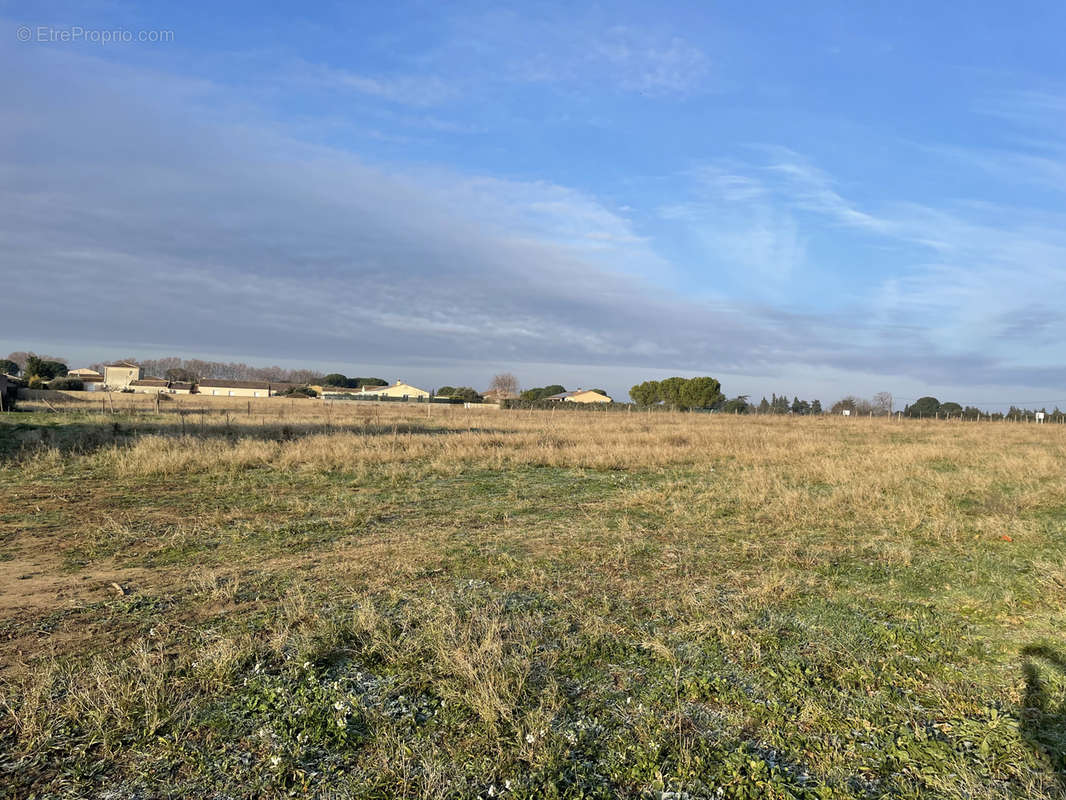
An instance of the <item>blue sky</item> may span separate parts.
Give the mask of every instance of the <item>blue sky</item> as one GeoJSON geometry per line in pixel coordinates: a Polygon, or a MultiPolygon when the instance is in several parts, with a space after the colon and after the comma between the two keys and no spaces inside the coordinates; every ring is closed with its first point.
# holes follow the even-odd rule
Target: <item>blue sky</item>
{"type": "Polygon", "coordinates": [[[498,3],[292,4],[44,4],[0,3],[0,239],[8,321],[0,348],[56,351],[74,362],[170,354],[310,366],[417,382],[486,385],[495,371],[513,370],[524,384],[602,385],[620,396],[635,381],[672,374],[718,375],[728,394],[784,392],[827,400],[888,390],[905,400],[929,392],[962,402],[1066,404],[1066,140],[1066,65],[1060,42],[1066,7],[1053,3],[1001,4],[610,4],[498,3]],[[127,30],[133,41],[61,41],[61,34],[127,30]],[[169,42],[139,41],[140,31],[169,31],[169,42]]]}

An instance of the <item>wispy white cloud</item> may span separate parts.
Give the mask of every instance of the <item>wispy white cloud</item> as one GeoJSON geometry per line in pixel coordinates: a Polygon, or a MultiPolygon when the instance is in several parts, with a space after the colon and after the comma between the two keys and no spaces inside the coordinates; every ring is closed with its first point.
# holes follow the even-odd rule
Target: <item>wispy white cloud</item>
{"type": "Polygon", "coordinates": [[[783,182],[779,188],[781,195],[795,208],[820,214],[843,225],[875,232],[888,232],[889,225],[888,221],[861,210],[842,196],[837,189],[834,180],[826,173],[790,149],[779,147],[767,148],[772,158],[771,162],[763,167],[763,171],[777,175],[783,182]]]}
{"type": "Polygon", "coordinates": [[[309,146],[269,120],[201,111],[212,102],[176,78],[136,75],[116,66],[39,49],[0,53],[0,89],[23,102],[0,112],[0,232],[7,269],[33,281],[6,274],[8,321],[26,336],[165,346],[184,352],[231,350],[271,359],[306,356],[395,362],[596,364],[639,369],[711,369],[752,376],[774,373],[784,364],[969,384],[1003,381],[1061,386],[1061,356],[1043,344],[1025,361],[993,341],[1000,333],[1016,342],[1032,329],[1046,344],[1063,329],[1046,298],[1066,296],[1062,219],[991,207],[917,204],[871,209],[853,198],[845,185],[790,151],[765,152],[761,160],[716,162],[692,172],[690,196],[663,207],[663,215],[698,232],[706,248],[784,288],[812,267],[811,226],[837,226],[873,241],[897,241],[904,261],[849,308],[808,310],[772,296],[762,302],[703,298],[661,279],[674,269],[643,231],[634,212],[556,182],[508,180],[469,172],[374,165],[338,149],[309,146]],[[54,303],[56,285],[78,300],[56,318],[39,313],[54,303]],[[103,319],[97,310],[118,293],[127,299],[127,312],[103,319]]]}
{"type": "MultiPolygon", "coordinates": [[[[992,381],[997,370],[1017,376],[1026,370],[1063,361],[1056,343],[1066,340],[1066,315],[1048,307],[1047,297],[1066,297],[1066,213],[1039,212],[1027,207],[946,199],[940,204],[899,202],[870,211],[844,193],[832,176],[792,151],[780,148],[759,148],[766,158],[752,162],[722,161],[691,170],[688,199],[661,209],[663,217],[686,224],[703,242],[707,252],[748,271],[756,281],[773,275],[780,297],[789,295],[788,280],[827,280],[827,276],[816,277],[817,258],[804,243],[827,228],[844,226],[872,251],[892,253],[879,261],[882,277],[872,273],[848,294],[840,294],[840,314],[828,317],[875,361],[889,358],[883,349],[890,340],[907,344],[897,355],[899,363],[928,360],[925,374],[967,374],[971,380],[992,381]]],[[[829,338],[828,329],[812,318],[813,340],[829,338]]],[[[1042,378],[1064,385],[1066,373],[1055,380],[1049,367],[1042,378]]],[[[840,366],[842,354],[827,360],[840,366]]]]}
{"type": "Polygon", "coordinates": [[[689,95],[707,90],[711,83],[711,60],[703,48],[680,32],[661,28],[645,28],[616,24],[610,15],[567,7],[564,13],[544,18],[521,16],[504,9],[472,19],[458,19],[455,40],[436,55],[433,62],[440,65],[463,61],[466,54],[475,53],[481,73],[488,79],[511,84],[553,84],[573,89],[608,89],[663,97],[689,95]]]}
{"type": "Polygon", "coordinates": [[[616,74],[619,84],[623,89],[651,94],[687,94],[700,88],[710,72],[710,62],[703,50],[679,36],[656,37],[624,26],[615,26],[591,42],[588,53],[589,60],[601,60],[616,74]]]}
{"type": "Polygon", "coordinates": [[[355,93],[375,98],[394,104],[424,107],[441,105],[455,98],[460,91],[454,84],[437,75],[366,75],[322,64],[311,64],[299,62],[290,67],[290,75],[293,80],[311,83],[324,88],[355,93]]]}

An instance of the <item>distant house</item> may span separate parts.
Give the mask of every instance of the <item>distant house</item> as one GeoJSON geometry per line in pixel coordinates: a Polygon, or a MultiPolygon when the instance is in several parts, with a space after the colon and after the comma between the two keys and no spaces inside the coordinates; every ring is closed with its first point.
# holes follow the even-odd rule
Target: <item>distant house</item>
{"type": "Polygon", "coordinates": [[[173,394],[189,394],[194,390],[194,383],[171,381],[169,384],[169,392],[173,394]]]}
{"type": "Polygon", "coordinates": [[[564,392],[543,398],[545,401],[554,402],[600,403],[609,403],[613,402],[612,398],[604,394],[594,390],[588,390],[579,389],[572,391],[564,392]]]}
{"type": "Polygon", "coordinates": [[[97,371],[87,368],[78,368],[76,369],[68,370],[67,377],[82,379],[83,380],[87,378],[98,378],[102,380],[103,376],[97,371]]]}
{"type": "Polygon", "coordinates": [[[198,382],[196,386],[199,393],[204,395],[238,397],[268,397],[275,393],[270,383],[266,381],[245,381],[210,379],[206,379],[198,382]]]}
{"type": "Polygon", "coordinates": [[[520,398],[518,394],[511,392],[499,390],[488,390],[482,394],[483,401],[487,403],[498,403],[502,400],[511,400],[520,398]]]}
{"type": "Polygon", "coordinates": [[[105,388],[112,390],[120,390],[128,388],[132,382],[143,378],[143,368],[133,362],[122,362],[105,365],[103,380],[105,388]]]}
{"type": "Polygon", "coordinates": [[[169,381],[159,378],[149,377],[131,381],[127,387],[138,393],[169,393],[169,381]]]}
{"type": "Polygon", "coordinates": [[[90,376],[84,376],[77,379],[82,381],[84,391],[102,391],[106,389],[104,379],[101,375],[96,377],[90,376]]]}
{"type": "Polygon", "coordinates": [[[329,385],[315,385],[310,387],[320,395],[323,399],[350,399],[363,394],[363,387],[353,387],[329,385]]]}
{"type": "Polygon", "coordinates": [[[410,399],[427,399],[431,396],[429,392],[402,381],[398,381],[390,386],[363,386],[360,395],[409,400],[410,399]]]}

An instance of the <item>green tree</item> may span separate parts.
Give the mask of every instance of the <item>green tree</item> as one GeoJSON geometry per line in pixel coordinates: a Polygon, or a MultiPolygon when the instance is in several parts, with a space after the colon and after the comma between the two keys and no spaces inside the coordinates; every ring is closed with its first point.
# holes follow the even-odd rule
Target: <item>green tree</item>
{"type": "Polygon", "coordinates": [[[4,373],[12,375],[16,375],[19,373],[20,369],[18,365],[15,361],[8,359],[0,359],[0,373],[4,373]]]}
{"type": "Polygon", "coordinates": [[[662,402],[672,408],[679,409],[683,407],[682,391],[687,381],[685,378],[677,377],[672,377],[659,382],[659,397],[662,402]]]}
{"type": "Polygon", "coordinates": [[[940,406],[940,402],[934,397],[930,396],[926,396],[920,398],[913,404],[906,407],[904,412],[905,416],[917,418],[918,417],[931,417],[938,413],[940,406]]]}
{"type": "Polygon", "coordinates": [[[461,400],[464,402],[480,402],[482,398],[478,392],[471,387],[456,387],[450,396],[461,400]]]}
{"type": "Polygon", "coordinates": [[[322,382],[324,385],[340,387],[348,387],[348,377],[339,373],[332,373],[324,376],[322,382]]]}
{"type": "Polygon", "coordinates": [[[711,408],[719,403],[724,399],[719,381],[708,376],[688,379],[681,388],[681,408],[711,408]]]}
{"type": "Polygon", "coordinates": [[[823,412],[822,405],[820,400],[816,399],[811,401],[810,412],[812,414],[822,414],[823,412]]]}
{"type": "Polygon", "coordinates": [[[545,390],[542,386],[524,390],[520,395],[520,399],[525,402],[535,402],[541,399],[545,396],[545,390]]]}
{"type": "Polygon", "coordinates": [[[27,357],[24,369],[24,376],[29,380],[35,377],[41,378],[40,372],[42,368],[43,360],[35,355],[32,354],[27,357]]]}
{"type": "Polygon", "coordinates": [[[656,404],[661,400],[660,391],[660,381],[649,380],[633,386],[629,392],[631,399],[637,404],[641,406],[650,406],[656,404]]]}
{"type": "Polygon", "coordinates": [[[953,402],[947,402],[940,405],[938,411],[941,415],[948,416],[957,416],[962,414],[963,408],[960,404],[953,402]]]}
{"type": "Polygon", "coordinates": [[[853,414],[857,412],[859,404],[858,398],[849,395],[835,402],[829,411],[833,414],[841,414],[845,409],[853,414]]]}
{"type": "Polygon", "coordinates": [[[745,414],[750,413],[753,408],[748,401],[748,396],[741,395],[734,398],[727,400],[722,407],[722,412],[732,414],[745,414]]]}
{"type": "Polygon", "coordinates": [[[770,412],[771,407],[769,401],[763,396],[757,410],[761,414],[766,414],[770,412]]]}
{"type": "Polygon", "coordinates": [[[24,369],[24,374],[25,378],[38,377],[43,381],[47,381],[57,377],[65,376],[68,370],[66,364],[56,360],[46,360],[34,354],[30,354],[26,360],[26,365],[24,369]]]}
{"type": "Polygon", "coordinates": [[[791,407],[792,414],[805,415],[810,413],[810,405],[806,400],[801,400],[797,397],[794,397],[791,407]]]}
{"type": "Polygon", "coordinates": [[[359,388],[365,386],[385,386],[389,385],[387,381],[383,379],[375,377],[357,377],[347,379],[347,386],[354,388],[359,388]]]}
{"type": "Polygon", "coordinates": [[[436,392],[436,396],[445,397],[450,397],[454,395],[455,391],[455,387],[449,386],[441,386],[436,392]]]}
{"type": "Polygon", "coordinates": [[[544,386],[542,398],[564,393],[567,391],[562,385],[554,384],[552,385],[544,386]]]}

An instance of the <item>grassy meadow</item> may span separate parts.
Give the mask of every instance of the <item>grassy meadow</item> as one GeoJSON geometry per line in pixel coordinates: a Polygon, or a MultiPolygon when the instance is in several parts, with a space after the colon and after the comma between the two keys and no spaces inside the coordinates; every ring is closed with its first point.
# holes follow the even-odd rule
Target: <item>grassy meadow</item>
{"type": "Polygon", "coordinates": [[[5,797],[666,798],[1059,798],[1066,792],[1066,426],[865,419],[750,417],[664,413],[530,412],[375,404],[235,400],[196,412],[189,397],[186,414],[85,404],[0,415],[0,796],[5,797]]]}

